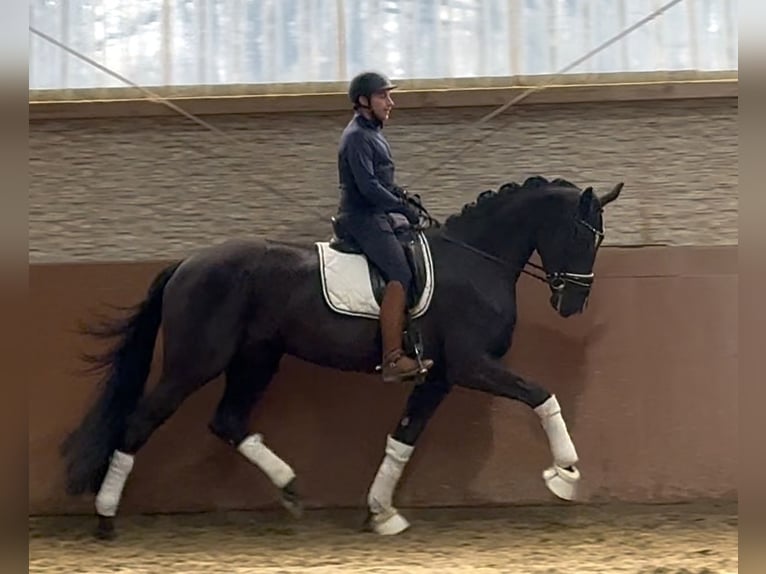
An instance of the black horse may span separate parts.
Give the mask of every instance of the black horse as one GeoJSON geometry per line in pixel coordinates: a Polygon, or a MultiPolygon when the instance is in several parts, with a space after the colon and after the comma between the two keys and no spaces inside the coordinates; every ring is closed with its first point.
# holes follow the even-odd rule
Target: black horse
{"type": "MultiPolygon", "coordinates": [[[[62,443],[69,494],[95,493],[100,536],[113,536],[117,507],[136,454],[154,432],[195,391],[223,373],[226,387],[209,425],[210,430],[261,469],[281,491],[283,505],[296,514],[302,509],[292,468],[247,428],[251,410],[274,376],[283,355],[291,355],[316,364],[348,371],[373,373],[380,360],[380,334],[375,315],[376,273],[351,246],[328,242],[315,246],[299,246],[261,239],[231,241],[205,249],[165,269],[153,280],[147,295],[130,316],[88,331],[97,337],[121,337],[105,355],[92,358],[104,372],[101,393],[80,424],[62,443]],[[162,374],[156,388],[144,395],[156,338],[162,323],[164,348],[162,374]],[[357,303],[334,307],[331,291],[334,283],[356,291],[357,303]]],[[[538,384],[507,370],[500,361],[510,346],[517,315],[515,284],[523,271],[548,283],[551,306],[563,317],[584,311],[591,289],[595,257],[603,236],[603,207],[618,197],[623,183],[600,197],[589,186],[584,191],[567,181],[534,176],[520,185],[512,183],[482,194],[442,224],[422,225],[409,248],[419,282],[411,303],[410,333],[418,333],[416,349],[425,349],[435,363],[426,379],[413,387],[404,412],[387,439],[385,455],[368,494],[368,527],[381,534],[396,534],[409,526],[392,504],[395,487],[421,433],[453,384],[521,401],[538,413],[552,452],[553,464],[542,473],[549,490],[565,500],[575,499],[578,479],[577,456],[555,396],[538,384]],[[536,249],[542,261],[541,276],[524,269],[536,249]]],[[[435,222],[423,209],[423,221],[435,222]]]]}

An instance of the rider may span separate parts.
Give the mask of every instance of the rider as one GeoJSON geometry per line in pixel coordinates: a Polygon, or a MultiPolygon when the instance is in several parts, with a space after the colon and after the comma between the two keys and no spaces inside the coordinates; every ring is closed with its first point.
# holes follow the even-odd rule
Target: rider
{"type": "MultiPolygon", "coordinates": [[[[390,214],[402,214],[411,225],[419,223],[419,213],[407,202],[404,190],[394,183],[394,165],[389,145],[381,130],[394,105],[390,91],[396,87],[385,75],[374,72],[365,72],[354,77],[349,86],[348,94],[355,112],[342,134],[338,154],[338,167],[340,187],[340,199],[338,214],[344,229],[359,245],[364,253],[381,271],[386,283],[379,316],[382,341],[382,376],[384,381],[401,381],[419,374],[421,366],[417,361],[403,353],[402,344],[407,295],[412,281],[412,275],[403,249],[395,234],[390,214]]],[[[421,359],[422,366],[425,370],[432,368],[433,360],[421,359]]]]}

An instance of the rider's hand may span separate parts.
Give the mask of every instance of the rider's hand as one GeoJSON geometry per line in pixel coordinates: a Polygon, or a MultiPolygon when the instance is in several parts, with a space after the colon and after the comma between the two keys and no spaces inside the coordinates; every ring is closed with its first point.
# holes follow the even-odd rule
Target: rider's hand
{"type": "Polygon", "coordinates": [[[403,211],[403,213],[407,218],[410,224],[415,225],[420,222],[420,214],[418,211],[408,204],[405,204],[403,211]]]}

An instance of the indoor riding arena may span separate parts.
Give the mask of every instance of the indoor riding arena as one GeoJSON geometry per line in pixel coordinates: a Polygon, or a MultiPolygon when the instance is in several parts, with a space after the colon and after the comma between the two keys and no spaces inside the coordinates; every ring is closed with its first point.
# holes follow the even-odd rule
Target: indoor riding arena
{"type": "MultiPolygon", "coordinates": [[[[540,2],[518,0],[247,2],[122,2],[113,13],[102,3],[32,2],[30,11],[29,254],[30,322],[37,349],[29,378],[29,573],[37,573],[510,573],[724,574],[738,572],[737,407],[738,86],[736,9],[727,1],[648,3],[629,0],[540,2]],[[551,307],[548,287],[523,274],[517,283],[518,321],[504,364],[555,394],[578,454],[579,483],[573,501],[554,496],[542,474],[551,464],[551,450],[538,416],[522,403],[455,385],[432,417],[397,484],[393,503],[410,528],[389,537],[368,527],[368,493],[414,385],[384,384],[378,375],[336,371],[287,356],[252,414],[249,428],[294,469],[303,512],[290,512],[270,478],[207,428],[225,387],[221,377],[192,394],[140,449],[121,497],[113,538],[98,536],[94,494],[68,495],[60,444],[82,419],[99,388],[82,355],[104,349],[78,330],[104,312],[140,303],[159,270],[201,248],[235,237],[260,237],[306,244],[329,240],[338,199],[338,141],[353,112],[345,92],[351,76],[367,68],[381,70],[396,80],[395,106],[385,126],[399,184],[418,194],[431,215],[442,222],[485,191],[535,176],[562,178],[603,193],[624,181],[620,197],[603,210],[605,238],[597,254],[592,292],[584,313],[564,319],[551,307]]],[[[164,352],[159,338],[146,391],[156,386],[164,352]]]]}

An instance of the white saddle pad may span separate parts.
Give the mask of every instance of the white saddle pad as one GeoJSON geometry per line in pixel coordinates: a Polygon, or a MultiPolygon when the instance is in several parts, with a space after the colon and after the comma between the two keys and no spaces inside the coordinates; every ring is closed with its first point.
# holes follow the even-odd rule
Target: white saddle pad
{"type": "MultiPolygon", "coordinates": [[[[375,298],[370,277],[369,263],[364,255],[358,254],[343,253],[331,248],[328,242],[316,242],[318,252],[322,290],[325,300],[330,308],[340,314],[378,319],[380,311],[379,305],[375,298]]],[[[426,273],[423,292],[410,314],[414,318],[420,317],[427,311],[431,301],[434,286],[433,275],[433,264],[428,243],[422,234],[417,235],[423,247],[426,273]]]]}

